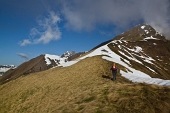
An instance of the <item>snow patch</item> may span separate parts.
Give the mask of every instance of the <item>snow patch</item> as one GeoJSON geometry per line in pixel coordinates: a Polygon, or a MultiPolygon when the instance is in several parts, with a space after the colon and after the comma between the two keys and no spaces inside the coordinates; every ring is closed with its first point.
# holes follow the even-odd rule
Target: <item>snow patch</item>
{"type": "Polygon", "coordinates": [[[78,62],[79,61],[81,60],[76,60],[74,61],[69,61],[58,65],[58,66],[67,67],[72,65],[78,62]]]}
{"type": "Polygon", "coordinates": [[[119,40],[121,40],[125,37],[123,37],[119,40]]]}
{"type": "Polygon", "coordinates": [[[135,46],[135,48],[134,52],[137,52],[138,53],[142,51],[142,48],[138,46],[135,46]]]}
{"type": "Polygon", "coordinates": [[[148,30],[144,30],[146,34],[149,34],[149,31],[148,30]]]}
{"type": "Polygon", "coordinates": [[[59,60],[60,60],[60,56],[55,55],[45,54],[45,60],[47,65],[50,65],[51,63],[50,59],[55,61],[56,63],[58,59],[59,60]]]}
{"type": "Polygon", "coordinates": [[[129,61],[125,59],[123,59],[125,63],[129,64],[130,65],[131,65],[129,61]]]}
{"type": "Polygon", "coordinates": [[[142,25],[144,26],[141,26],[141,29],[143,29],[147,26],[142,25]]]}
{"type": "Polygon", "coordinates": [[[156,73],[154,70],[146,66],[144,66],[154,73],[156,73]]]}
{"type": "Polygon", "coordinates": [[[121,45],[118,45],[119,49],[122,49],[121,45]]]}
{"type": "Polygon", "coordinates": [[[154,38],[152,35],[151,37],[147,37],[142,40],[146,40],[151,39],[156,40],[160,40],[158,38],[154,38]]]}
{"type": "Polygon", "coordinates": [[[121,70],[120,69],[120,73],[123,74],[121,75],[128,79],[132,81],[133,82],[146,83],[151,84],[155,84],[165,86],[170,86],[170,80],[165,80],[157,78],[152,78],[140,77],[133,74],[129,72],[125,72],[121,70]]]}
{"type": "Polygon", "coordinates": [[[1,76],[6,72],[11,69],[14,69],[17,68],[13,65],[0,65],[0,76],[1,76]]]}

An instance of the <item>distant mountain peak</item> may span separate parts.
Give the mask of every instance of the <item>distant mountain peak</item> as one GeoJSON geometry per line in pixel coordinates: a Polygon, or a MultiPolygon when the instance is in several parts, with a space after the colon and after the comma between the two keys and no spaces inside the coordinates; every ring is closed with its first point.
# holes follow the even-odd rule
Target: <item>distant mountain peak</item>
{"type": "Polygon", "coordinates": [[[7,71],[11,69],[15,69],[16,68],[15,65],[0,65],[0,76],[1,76],[7,71]]]}
{"type": "Polygon", "coordinates": [[[126,31],[119,35],[114,38],[114,40],[124,40],[133,41],[137,41],[149,39],[164,40],[166,40],[164,36],[160,33],[155,30],[154,28],[147,24],[141,24],[139,25],[138,25],[134,27],[129,30],[126,31]],[[148,38],[149,37],[151,38],[148,38]]]}
{"type": "Polygon", "coordinates": [[[72,57],[71,56],[76,54],[76,52],[74,51],[67,51],[61,55],[61,58],[65,57],[66,58],[72,57]]]}
{"type": "MultiPolygon", "coordinates": [[[[63,66],[63,64],[76,58],[80,56],[80,55],[86,53],[84,52],[80,52],[76,53],[75,51],[66,51],[62,56],[47,54],[43,54],[26,62],[23,63],[16,68],[12,70],[7,71],[3,74],[4,75],[0,77],[0,84],[4,83],[17,78],[23,75],[26,75],[32,73],[46,70],[52,68],[56,66],[63,66]]],[[[14,66],[9,66],[12,67],[14,66]]]]}

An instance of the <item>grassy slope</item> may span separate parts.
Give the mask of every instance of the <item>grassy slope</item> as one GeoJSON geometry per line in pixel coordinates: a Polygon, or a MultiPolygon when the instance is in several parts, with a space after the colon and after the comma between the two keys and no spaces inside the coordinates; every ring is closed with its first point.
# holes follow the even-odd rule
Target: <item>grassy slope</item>
{"type": "MultiPolygon", "coordinates": [[[[163,87],[154,85],[138,84],[134,84],[122,77],[118,74],[117,80],[113,82],[109,79],[107,79],[107,76],[111,76],[111,73],[109,69],[112,63],[102,59],[101,56],[96,56],[98,57],[87,58],[83,60],[72,66],[64,68],[59,67],[21,77],[6,84],[0,85],[0,113],[6,113],[4,112],[13,113],[53,113],[51,112],[57,113],[61,112],[65,113],[69,112],[69,113],[73,112],[74,113],[78,112],[97,113],[107,112],[116,113],[127,113],[131,112],[138,113],[153,113],[157,112],[168,113],[170,112],[170,87],[163,87]]],[[[125,67],[119,66],[121,70],[125,67]]]]}

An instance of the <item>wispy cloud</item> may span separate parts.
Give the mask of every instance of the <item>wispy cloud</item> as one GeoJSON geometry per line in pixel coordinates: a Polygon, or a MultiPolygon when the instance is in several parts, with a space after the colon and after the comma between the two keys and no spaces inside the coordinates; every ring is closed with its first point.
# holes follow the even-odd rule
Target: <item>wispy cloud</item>
{"type": "Polygon", "coordinates": [[[33,43],[29,41],[31,40],[27,39],[24,39],[21,43],[20,41],[20,45],[23,46],[33,43]]]}
{"type": "Polygon", "coordinates": [[[53,40],[57,40],[61,38],[61,34],[62,34],[58,26],[58,22],[59,23],[61,19],[60,18],[55,12],[51,11],[50,11],[48,16],[42,19],[38,20],[38,26],[35,27],[30,30],[30,34],[28,39],[24,39],[23,41],[19,42],[20,46],[25,46],[31,44],[37,44],[41,43],[46,44],[53,40]]]}
{"type": "Polygon", "coordinates": [[[26,54],[22,53],[17,53],[18,57],[19,55],[20,57],[25,59],[26,60],[30,59],[29,58],[26,54]]]}

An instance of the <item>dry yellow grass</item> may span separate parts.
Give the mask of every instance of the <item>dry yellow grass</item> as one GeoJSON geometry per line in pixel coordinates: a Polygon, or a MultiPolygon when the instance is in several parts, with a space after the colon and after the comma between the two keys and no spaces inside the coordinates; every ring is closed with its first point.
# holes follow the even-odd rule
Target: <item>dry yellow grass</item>
{"type": "MultiPolygon", "coordinates": [[[[107,76],[111,76],[110,67],[113,63],[102,59],[101,56],[95,56],[97,57],[87,58],[79,62],[72,66],[63,68],[59,67],[21,77],[6,84],[0,85],[0,113],[83,113],[130,113],[157,113],[155,112],[170,113],[170,88],[153,85],[142,84],[138,84],[132,83],[124,78],[118,74],[116,82],[106,78],[107,76]],[[104,76],[105,78],[101,77],[104,76]]],[[[124,68],[123,66],[119,65],[120,70],[124,68]]]]}

